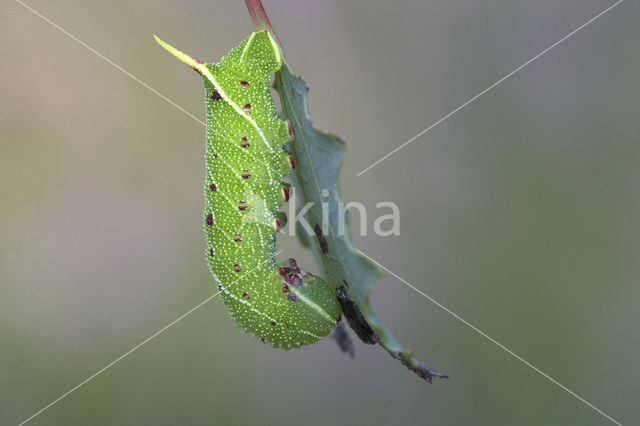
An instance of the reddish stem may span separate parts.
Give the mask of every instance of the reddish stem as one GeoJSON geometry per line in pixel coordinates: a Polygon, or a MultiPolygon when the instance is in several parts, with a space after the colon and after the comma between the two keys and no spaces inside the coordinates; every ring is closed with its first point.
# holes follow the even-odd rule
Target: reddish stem
{"type": "Polygon", "coordinates": [[[271,24],[264,8],[262,4],[261,0],[245,0],[246,5],[254,25],[255,31],[259,31],[268,30],[279,44],[282,46],[271,24]]]}

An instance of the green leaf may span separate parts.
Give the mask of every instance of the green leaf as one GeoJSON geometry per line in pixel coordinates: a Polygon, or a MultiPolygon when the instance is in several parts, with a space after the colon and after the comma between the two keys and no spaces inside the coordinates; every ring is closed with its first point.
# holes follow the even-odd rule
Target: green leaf
{"type": "Polygon", "coordinates": [[[351,240],[348,225],[348,218],[344,218],[344,231],[340,233],[341,195],[337,180],[340,167],[346,151],[345,144],[338,136],[326,133],[314,127],[309,114],[307,99],[308,88],[301,78],[292,74],[286,64],[277,72],[274,86],[280,96],[284,117],[289,120],[293,128],[295,140],[291,145],[296,167],[297,187],[304,203],[313,203],[306,215],[308,222],[315,234],[313,239],[316,257],[326,279],[336,291],[344,316],[351,327],[364,343],[381,345],[396,359],[426,381],[431,382],[433,376],[446,377],[417,361],[410,352],[403,349],[378,318],[369,303],[369,292],[382,275],[377,266],[357,251],[351,240]],[[323,202],[328,204],[328,222],[323,233],[323,202]]]}

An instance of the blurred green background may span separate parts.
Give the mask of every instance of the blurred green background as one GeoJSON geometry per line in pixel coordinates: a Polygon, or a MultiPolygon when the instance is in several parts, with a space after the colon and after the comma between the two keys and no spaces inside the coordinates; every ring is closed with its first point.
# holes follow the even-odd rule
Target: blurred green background
{"type": "MultiPolygon", "coordinates": [[[[394,201],[402,209],[400,237],[354,236],[359,248],[624,424],[639,424],[640,278],[640,121],[637,114],[640,91],[640,4],[627,1],[370,171],[356,178],[361,170],[614,3],[597,0],[536,1],[398,0],[392,2],[266,0],[265,5],[293,68],[308,82],[314,122],[345,137],[350,147],[341,175],[344,200],[364,202],[375,217],[377,201],[394,201]]],[[[0,19],[0,424],[17,424],[216,291],[202,257],[204,239],[201,227],[204,127],[12,0],[1,0],[0,19]]],[[[290,353],[270,349],[236,327],[219,299],[211,301],[31,421],[32,425],[361,424],[497,425],[601,425],[608,420],[389,275],[373,291],[372,303],[398,340],[429,365],[452,377],[428,386],[378,348],[356,343],[356,360],[341,354],[331,339],[290,353]]],[[[196,116],[204,119],[201,80],[154,43],[153,33],[202,60],[215,61],[253,29],[242,0],[101,2],[28,0],[28,4],[196,116]]],[[[279,238],[285,254],[297,251],[295,238],[279,238]]],[[[317,271],[310,254],[296,254],[310,270],[317,271]]]]}

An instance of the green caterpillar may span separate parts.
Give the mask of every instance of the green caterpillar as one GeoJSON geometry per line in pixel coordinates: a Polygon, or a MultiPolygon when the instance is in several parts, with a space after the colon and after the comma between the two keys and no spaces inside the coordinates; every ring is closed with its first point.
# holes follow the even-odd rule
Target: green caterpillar
{"type": "Polygon", "coordinates": [[[207,119],[206,146],[206,168],[204,225],[207,242],[207,262],[221,292],[221,297],[239,326],[276,348],[290,349],[313,343],[327,336],[339,320],[341,311],[334,291],[326,282],[299,269],[294,259],[278,264],[275,258],[275,236],[287,217],[278,210],[289,197],[289,186],[282,180],[295,166],[292,158],[284,151],[284,145],[292,140],[291,131],[287,123],[278,117],[270,91],[270,76],[283,66],[283,51],[268,31],[253,33],[217,64],[204,64],[179,51],[156,37],[157,43],[202,75],[205,87],[207,119]]]}

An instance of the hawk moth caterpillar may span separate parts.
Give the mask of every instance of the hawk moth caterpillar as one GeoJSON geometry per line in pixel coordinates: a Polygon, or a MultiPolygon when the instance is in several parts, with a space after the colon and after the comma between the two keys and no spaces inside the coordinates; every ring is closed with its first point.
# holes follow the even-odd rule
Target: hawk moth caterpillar
{"type": "Polygon", "coordinates": [[[206,169],[204,225],[207,243],[206,255],[208,265],[221,292],[222,299],[239,326],[275,348],[290,349],[313,343],[327,336],[339,321],[341,310],[334,290],[323,280],[307,273],[299,267],[294,259],[279,264],[275,258],[275,235],[287,218],[278,210],[288,200],[290,188],[282,180],[295,166],[284,147],[292,138],[288,124],[278,117],[270,89],[270,78],[283,64],[283,52],[268,30],[253,33],[216,64],[206,64],[194,59],[157,38],[161,46],[202,75],[206,93],[206,169]]]}

